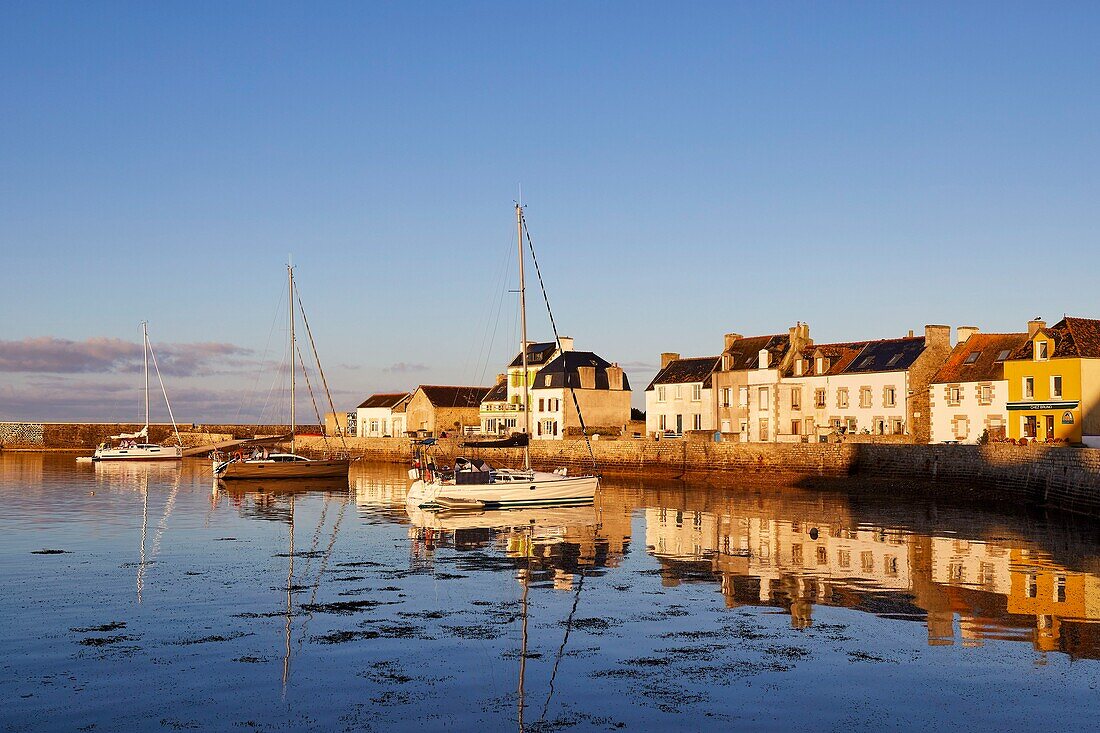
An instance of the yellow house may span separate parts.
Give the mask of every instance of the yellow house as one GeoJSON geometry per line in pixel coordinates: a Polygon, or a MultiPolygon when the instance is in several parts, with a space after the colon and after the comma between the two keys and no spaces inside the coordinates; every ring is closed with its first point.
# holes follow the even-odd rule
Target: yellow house
{"type": "Polygon", "coordinates": [[[1009,438],[1043,442],[1061,440],[1100,448],[1100,320],[1067,317],[1049,328],[1040,320],[1029,322],[1029,339],[1004,364],[1004,373],[1008,386],[1009,438]]]}

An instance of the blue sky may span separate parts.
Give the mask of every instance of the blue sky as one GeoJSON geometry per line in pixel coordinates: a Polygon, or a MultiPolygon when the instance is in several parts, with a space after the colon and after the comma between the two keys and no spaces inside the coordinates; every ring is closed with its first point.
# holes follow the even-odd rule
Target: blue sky
{"type": "MultiPolygon", "coordinates": [[[[897,336],[928,323],[973,323],[987,330],[1020,330],[1028,317],[1100,316],[1096,259],[1100,214],[1100,5],[988,3],[472,3],[186,3],[5,3],[0,16],[0,347],[30,356],[47,337],[85,354],[88,339],[136,339],[139,320],[149,319],[155,340],[209,355],[208,364],[173,377],[188,421],[240,415],[243,389],[258,382],[279,303],[287,255],[291,252],[330,382],[345,406],[374,390],[434,383],[486,383],[515,349],[513,203],[522,184],[530,226],[562,333],[629,368],[639,398],[661,351],[717,354],[723,332],[769,333],[804,320],[817,341],[897,336]],[[211,344],[231,345],[249,356],[225,366],[211,344]]],[[[129,367],[82,362],[81,371],[0,356],[0,418],[129,417],[129,367]],[[123,396],[95,402],[111,385],[123,396]]],[[[533,306],[532,337],[547,336],[546,318],[533,306]]]]}

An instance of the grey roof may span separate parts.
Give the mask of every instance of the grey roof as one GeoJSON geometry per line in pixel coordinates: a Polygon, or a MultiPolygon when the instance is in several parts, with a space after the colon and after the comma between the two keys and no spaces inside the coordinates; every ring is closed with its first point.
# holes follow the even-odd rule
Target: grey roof
{"type": "Polygon", "coordinates": [[[925,350],[925,337],[910,337],[905,338],[871,341],[863,348],[843,372],[848,374],[857,373],[900,371],[907,370],[925,350]]]}
{"type": "MultiPolygon", "coordinates": [[[[529,366],[537,366],[541,364],[546,364],[551,358],[557,347],[556,342],[540,342],[538,343],[528,343],[527,348],[527,357],[529,366]]],[[[510,364],[509,367],[522,367],[522,353],[518,353],[510,364]]]]}
{"type": "Polygon", "coordinates": [[[653,389],[655,385],[700,382],[706,387],[711,386],[711,376],[719,363],[720,357],[711,356],[707,357],[685,358],[672,361],[659,371],[648,386],[647,391],[653,389]]]}
{"type": "MultiPolygon", "coordinates": [[[[592,352],[584,351],[568,351],[559,355],[538,372],[532,389],[559,389],[569,387],[581,389],[578,367],[595,367],[595,390],[609,390],[607,370],[614,365],[592,352]],[[546,382],[546,377],[550,377],[549,385],[546,382]]],[[[630,391],[630,386],[627,377],[623,373],[623,391],[630,391]]]]}

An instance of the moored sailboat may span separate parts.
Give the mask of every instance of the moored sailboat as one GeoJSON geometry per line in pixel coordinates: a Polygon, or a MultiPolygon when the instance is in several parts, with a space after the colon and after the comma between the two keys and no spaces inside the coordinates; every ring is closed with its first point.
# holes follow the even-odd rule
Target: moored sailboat
{"type": "MultiPolygon", "coordinates": [[[[299,455],[295,452],[296,408],[296,357],[298,353],[295,335],[294,281],[293,266],[288,265],[290,372],[291,380],[289,452],[272,452],[263,448],[257,448],[247,455],[238,452],[226,458],[215,455],[213,466],[214,477],[224,480],[247,479],[310,479],[343,477],[346,481],[350,462],[347,457],[315,459],[299,455]]],[[[305,320],[307,331],[309,327],[305,320]]]]}
{"type": "Polygon", "coordinates": [[[145,423],[140,431],[110,436],[110,441],[115,441],[114,445],[104,442],[99,445],[92,456],[91,461],[160,460],[182,460],[182,444],[163,382],[148,335],[147,322],[142,321],[144,361],[144,393],[145,423]],[[178,445],[166,446],[149,442],[150,412],[150,381],[149,367],[151,355],[173,426],[178,445]]]}
{"type": "MultiPolygon", "coordinates": [[[[461,509],[509,507],[545,504],[582,504],[592,502],[599,487],[599,478],[596,474],[571,476],[564,468],[551,472],[536,471],[532,468],[529,445],[531,431],[524,263],[524,244],[525,224],[522,206],[517,202],[515,207],[517,230],[521,338],[520,343],[522,371],[524,431],[505,441],[492,441],[479,447],[510,447],[521,441],[523,448],[523,469],[493,468],[483,462],[460,458],[456,459],[453,469],[435,469],[424,454],[432,445],[422,443],[410,475],[413,480],[405,501],[412,507],[461,509]]],[[[555,339],[561,349],[561,341],[555,328],[555,339]]]]}

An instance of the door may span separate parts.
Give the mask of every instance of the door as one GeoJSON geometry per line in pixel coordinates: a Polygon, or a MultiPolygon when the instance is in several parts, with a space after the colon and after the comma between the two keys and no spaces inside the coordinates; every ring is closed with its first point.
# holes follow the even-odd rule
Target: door
{"type": "Polygon", "coordinates": [[[1055,418],[1052,414],[1045,416],[1045,427],[1046,431],[1045,438],[1049,440],[1054,438],[1055,428],[1055,418]]]}
{"type": "Polygon", "coordinates": [[[676,414],[676,434],[683,434],[683,418],[682,414],[676,414]]]}

